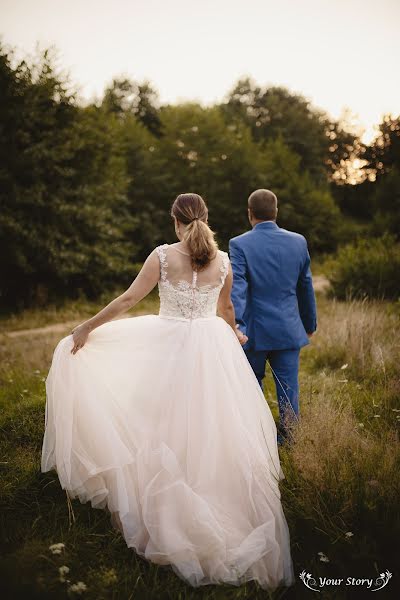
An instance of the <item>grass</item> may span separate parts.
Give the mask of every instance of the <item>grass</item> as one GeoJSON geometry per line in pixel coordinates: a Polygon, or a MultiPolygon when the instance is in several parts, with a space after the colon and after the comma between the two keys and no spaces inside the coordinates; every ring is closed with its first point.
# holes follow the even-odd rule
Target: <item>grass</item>
{"type": "MultiPolygon", "coordinates": [[[[394,574],[386,589],[379,591],[379,598],[395,597],[398,559],[397,542],[400,532],[399,497],[400,471],[398,427],[400,418],[400,357],[399,314],[397,305],[375,302],[337,302],[319,296],[319,329],[311,344],[301,352],[301,417],[291,444],[280,451],[285,478],[281,483],[282,500],[291,533],[292,551],[296,575],[304,570],[316,577],[375,577],[386,569],[394,574]],[[320,562],[318,552],[323,552],[330,562],[320,562]]],[[[111,527],[108,512],[94,509],[75,500],[70,503],[54,472],[40,473],[40,456],[44,425],[45,380],[55,345],[63,334],[47,332],[11,338],[0,336],[1,482],[0,517],[2,556],[0,589],[4,598],[46,599],[76,597],[59,578],[58,568],[66,564],[70,570],[67,576],[71,583],[82,581],[88,586],[82,597],[90,599],[188,599],[217,600],[222,599],[309,598],[311,593],[299,580],[293,588],[280,590],[270,595],[253,582],[237,588],[229,586],[206,586],[197,590],[187,586],[167,567],[150,564],[127,548],[122,536],[111,527]],[[59,542],[66,544],[60,555],[52,555],[49,545],[59,542]]],[[[101,306],[82,301],[43,311],[32,311],[0,321],[3,331],[36,327],[62,320],[82,320],[101,306]]],[[[364,598],[367,592],[350,587],[323,591],[322,598],[364,598]]],[[[271,377],[267,376],[266,397],[275,418],[278,414],[271,377]]],[[[131,314],[159,311],[154,295],[131,314]]]]}
{"type": "MultiPolygon", "coordinates": [[[[89,301],[84,297],[74,300],[65,300],[58,303],[51,304],[44,308],[32,308],[19,312],[0,315],[0,333],[23,330],[33,328],[38,328],[62,322],[74,322],[78,323],[91,316],[124,291],[123,289],[118,289],[111,293],[103,294],[95,301],[89,301]]],[[[146,298],[142,300],[139,307],[132,310],[130,314],[146,314],[155,310],[157,306],[157,288],[155,288],[146,298]]]]}

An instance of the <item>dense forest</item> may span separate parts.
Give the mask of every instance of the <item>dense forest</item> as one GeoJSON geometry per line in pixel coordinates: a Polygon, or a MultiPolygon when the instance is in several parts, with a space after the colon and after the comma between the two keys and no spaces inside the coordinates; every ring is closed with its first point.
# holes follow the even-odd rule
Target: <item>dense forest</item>
{"type": "MultiPolygon", "coordinates": [[[[226,250],[229,238],[249,228],[245,206],[249,193],[260,186],[272,189],[279,198],[279,225],[306,235],[312,255],[335,253],[341,247],[360,238],[374,238],[384,248],[396,245],[400,229],[400,116],[387,115],[381,122],[377,138],[368,147],[342,123],[329,117],[305,98],[282,87],[262,88],[248,78],[237,82],[222,103],[206,108],[196,103],[162,105],[150,83],[120,78],[114,79],[98,101],[82,103],[69,78],[60,74],[52,51],[42,51],[34,59],[16,60],[14,50],[0,45],[0,238],[1,266],[0,303],[3,308],[20,308],[82,293],[93,298],[108,286],[129,286],[139,264],[157,244],[175,240],[169,209],[178,192],[194,191],[201,194],[209,204],[209,220],[221,247],[226,250]]],[[[397,282],[392,296],[398,293],[397,282]]]]}

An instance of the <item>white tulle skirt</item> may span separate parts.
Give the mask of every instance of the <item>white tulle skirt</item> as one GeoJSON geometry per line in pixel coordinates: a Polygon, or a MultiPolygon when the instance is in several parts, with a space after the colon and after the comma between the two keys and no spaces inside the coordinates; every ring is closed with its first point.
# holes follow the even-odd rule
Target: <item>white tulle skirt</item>
{"type": "Polygon", "coordinates": [[[213,317],[188,320],[149,315],[108,322],[92,331],[85,346],[75,355],[71,355],[72,335],[63,338],[57,345],[46,382],[47,400],[41,471],[56,470],[61,484],[71,498],[79,498],[82,503],[90,501],[94,508],[109,508],[113,524],[121,530],[128,546],[153,563],[171,566],[175,573],[192,586],[222,583],[238,585],[254,578],[265,590],[294,583],[288,526],[281,506],[279,480],[284,477],[279,460],[275,422],[253,372],[233,331],[221,317],[213,317]]]}

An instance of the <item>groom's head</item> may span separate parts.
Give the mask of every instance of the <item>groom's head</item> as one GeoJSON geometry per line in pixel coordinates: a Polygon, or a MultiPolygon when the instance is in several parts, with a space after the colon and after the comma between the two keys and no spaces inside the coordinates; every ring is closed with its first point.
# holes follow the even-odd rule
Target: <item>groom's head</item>
{"type": "Polygon", "coordinates": [[[248,199],[248,217],[251,225],[253,226],[259,222],[271,220],[275,222],[278,213],[277,202],[277,197],[272,191],[265,189],[258,189],[251,193],[248,199]]]}

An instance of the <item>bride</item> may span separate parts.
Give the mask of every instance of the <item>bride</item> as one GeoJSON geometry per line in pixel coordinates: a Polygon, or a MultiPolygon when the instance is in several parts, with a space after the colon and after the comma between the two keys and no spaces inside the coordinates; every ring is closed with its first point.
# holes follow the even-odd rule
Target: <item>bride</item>
{"type": "Polygon", "coordinates": [[[179,243],[160,245],[151,252],[138,275],[129,288],[94,316],[78,326],[58,343],[46,381],[46,411],[41,463],[42,473],[55,468],[61,485],[70,497],[110,511],[112,524],[120,529],[128,546],[153,563],[170,566],[178,576],[192,586],[224,583],[238,585],[253,579],[267,590],[294,583],[288,526],[282,509],[279,482],[284,476],[279,459],[275,421],[241,346],[248,339],[235,328],[234,310],[231,302],[232,272],[227,253],[219,250],[207,222],[208,212],[203,200],[198,194],[180,194],[170,209],[179,243]],[[160,314],[111,320],[135,305],[159,283],[160,314]]]}

